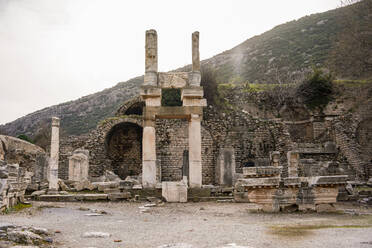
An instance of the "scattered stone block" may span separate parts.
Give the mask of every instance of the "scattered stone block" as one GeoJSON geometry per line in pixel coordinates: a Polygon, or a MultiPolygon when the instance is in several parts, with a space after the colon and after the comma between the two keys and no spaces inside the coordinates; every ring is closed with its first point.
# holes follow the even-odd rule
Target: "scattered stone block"
{"type": "Polygon", "coordinates": [[[83,233],[82,237],[85,238],[107,238],[111,237],[111,234],[103,232],[87,232],[83,233]]]}
{"type": "Polygon", "coordinates": [[[89,180],[85,180],[83,181],[76,182],[73,184],[74,188],[78,191],[87,190],[93,190],[98,186],[96,186],[88,181],[89,180]]]}
{"type": "Polygon", "coordinates": [[[131,197],[131,193],[129,192],[124,192],[120,193],[120,192],[118,193],[112,193],[108,194],[108,199],[112,201],[122,200],[126,200],[130,198],[131,197]]]}
{"type": "Polygon", "coordinates": [[[318,213],[327,212],[335,212],[336,210],[335,206],[332,204],[317,204],[316,206],[316,210],[318,213]]]}
{"type": "Polygon", "coordinates": [[[179,181],[181,182],[162,182],[162,195],[167,202],[187,202],[187,186],[185,182],[183,181],[179,181]]]}
{"type": "Polygon", "coordinates": [[[35,197],[46,194],[46,190],[45,189],[43,190],[35,191],[30,194],[32,195],[30,196],[35,197]]]}

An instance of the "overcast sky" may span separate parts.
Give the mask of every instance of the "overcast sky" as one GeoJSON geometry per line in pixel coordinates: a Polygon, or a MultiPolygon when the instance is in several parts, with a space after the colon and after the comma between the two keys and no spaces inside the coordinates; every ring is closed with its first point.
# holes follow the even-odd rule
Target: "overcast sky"
{"type": "Polygon", "coordinates": [[[137,0],[0,0],[0,125],[39,109],[71,100],[114,86],[119,82],[144,74],[144,44],[145,30],[153,28],[158,31],[159,61],[159,71],[167,71],[191,63],[191,33],[196,30],[200,31],[200,47],[201,59],[205,59],[231,48],[251,37],[267,31],[277,25],[314,13],[323,12],[340,6],[340,0],[261,0],[257,1],[247,0],[152,0],[146,1],[137,0]]]}

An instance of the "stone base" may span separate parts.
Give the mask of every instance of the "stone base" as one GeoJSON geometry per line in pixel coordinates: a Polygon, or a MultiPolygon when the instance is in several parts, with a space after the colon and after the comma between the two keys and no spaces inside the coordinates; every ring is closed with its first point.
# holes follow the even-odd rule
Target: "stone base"
{"type": "Polygon", "coordinates": [[[162,182],[162,195],[164,199],[168,202],[187,202],[187,184],[183,181],[179,181],[181,182],[162,182]]]}

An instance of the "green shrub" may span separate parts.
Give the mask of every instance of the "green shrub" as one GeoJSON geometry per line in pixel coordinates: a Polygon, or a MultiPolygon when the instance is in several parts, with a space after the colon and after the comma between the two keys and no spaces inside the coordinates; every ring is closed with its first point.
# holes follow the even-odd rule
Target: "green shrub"
{"type": "Polygon", "coordinates": [[[162,89],[162,94],[161,105],[164,106],[182,106],[181,95],[181,90],[176,88],[171,88],[169,89],[162,89]]]}
{"type": "Polygon", "coordinates": [[[21,134],[16,137],[19,139],[21,139],[28,142],[33,144],[34,143],[31,138],[24,134],[21,134]]]}
{"type": "Polygon", "coordinates": [[[301,83],[298,87],[296,91],[296,95],[300,98],[305,105],[311,109],[319,108],[321,109],[325,107],[332,98],[333,87],[332,80],[332,75],[328,73],[325,73],[318,69],[314,69],[314,72],[301,83]]]}
{"type": "Polygon", "coordinates": [[[201,85],[203,88],[204,92],[204,96],[207,100],[207,104],[210,105],[214,105],[214,106],[218,105],[219,99],[219,94],[216,74],[214,70],[208,67],[202,67],[201,70],[201,85]]]}

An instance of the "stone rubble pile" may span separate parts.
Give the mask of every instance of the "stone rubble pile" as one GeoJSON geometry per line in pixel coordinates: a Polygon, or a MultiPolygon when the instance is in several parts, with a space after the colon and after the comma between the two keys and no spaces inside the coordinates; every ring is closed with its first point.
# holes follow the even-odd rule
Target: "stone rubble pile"
{"type": "Polygon", "coordinates": [[[45,228],[33,227],[17,226],[12,224],[6,223],[0,223],[0,247],[8,248],[13,247],[52,247],[53,241],[51,237],[51,233],[45,228]]]}

